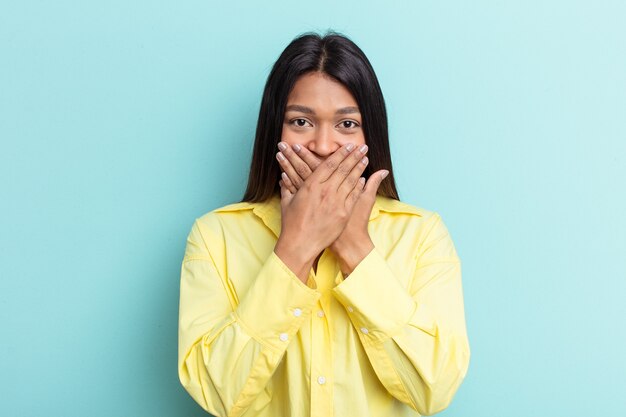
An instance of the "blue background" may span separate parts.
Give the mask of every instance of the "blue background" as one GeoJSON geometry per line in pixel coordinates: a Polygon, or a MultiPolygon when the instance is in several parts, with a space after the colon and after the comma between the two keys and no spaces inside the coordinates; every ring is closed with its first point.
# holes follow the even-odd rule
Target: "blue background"
{"type": "Polygon", "coordinates": [[[272,64],[292,38],[303,31],[332,28],[350,36],[368,55],[379,77],[388,104],[392,151],[401,200],[441,213],[462,258],[467,322],[472,352],[469,372],[451,407],[440,415],[451,417],[604,416],[626,415],[626,301],[626,186],[626,57],[623,1],[330,2],[106,2],[4,2],[0,11],[0,311],[0,416],[201,416],[205,414],[179,385],[176,368],[179,273],[186,237],[195,218],[217,207],[240,199],[245,186],[262,87],[272,64]]]}

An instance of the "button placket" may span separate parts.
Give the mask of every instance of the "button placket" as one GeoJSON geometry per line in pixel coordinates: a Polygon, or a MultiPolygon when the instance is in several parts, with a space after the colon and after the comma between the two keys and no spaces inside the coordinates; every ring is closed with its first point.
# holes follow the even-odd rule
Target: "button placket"
{"type": "Polygon", "coordinates": [[[325,311],[331,300],[332,295],[328,291],[323,293],[315,309],[317,318],[311,321],[311,338],[312,340],[311,351],[312,356],[310,373],[311,393],[311,417],[325,417],[333,415],[332,406],[331,371],[332,373],[332,353],[328,317],[325,311]]]}

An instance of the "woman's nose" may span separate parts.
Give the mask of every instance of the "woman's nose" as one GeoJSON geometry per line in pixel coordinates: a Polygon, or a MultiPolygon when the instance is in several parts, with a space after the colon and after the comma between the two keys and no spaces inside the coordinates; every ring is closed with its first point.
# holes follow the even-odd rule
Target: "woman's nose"
{"type": "Polygon", "coordinates": [[[308,148],[312,152],[320,157],[325,158],[329,156],[342,146],[340,142],[339,144],[339,139],[335,133],[333,129],[321,128],[315,132],[314,137],[309,141],[308,148]]]}

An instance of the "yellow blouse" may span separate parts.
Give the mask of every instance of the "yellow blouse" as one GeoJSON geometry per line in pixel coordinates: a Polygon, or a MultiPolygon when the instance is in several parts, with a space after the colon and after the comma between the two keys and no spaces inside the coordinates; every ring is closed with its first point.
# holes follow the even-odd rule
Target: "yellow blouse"
{"type": "Polygon", "coordinates": [[[331,250],[327,248],[320,257],[316,273],[312,268],[305,286],[273,251],[281,226],[280,197],[275,196],[263,203],[235,203],[216,209],[196,219],[189,234],[181,270],[178,373],[182,385],[200,406],[216,416],[318,417],[375,416],[413,416],[436,413],[448,406],[467,372],[470,355],[465,323],[460,261],[446,226],[437,213],[378,195],[369,220],[368,230],[375,247],[345,280],[331,250]]]}

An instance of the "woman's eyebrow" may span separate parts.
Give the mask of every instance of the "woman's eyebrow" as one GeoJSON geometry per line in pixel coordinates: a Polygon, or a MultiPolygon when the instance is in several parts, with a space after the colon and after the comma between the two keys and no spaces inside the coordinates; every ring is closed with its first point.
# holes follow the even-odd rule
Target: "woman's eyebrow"
{"type": "Polygon", "coordinates": [[[338,114],[345,114],[360,113],[358,107],[350,106],[352,107],[346,107],[339,109],[334,113],[338,114]]]}
{"type": "Polygon", "coordinates": [[[294,111],[301,112],[307,114],[315,114],[315,111],[309,107],[293,104],[294,105],[290,105],[286,106],[286,111],[294,111]]]}
{"type": "MultiPolygon", "coordinates": [[[[286,106],[286,111],[297,111],[302,113],[314,115],[315,111],[312,108],[305,106],[294,104],[286,106]]],[[[342,108],[336,110],[335,114],[347,114],[360,113],[358,107],[351,106],[342,108]]]]}

